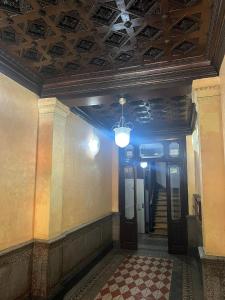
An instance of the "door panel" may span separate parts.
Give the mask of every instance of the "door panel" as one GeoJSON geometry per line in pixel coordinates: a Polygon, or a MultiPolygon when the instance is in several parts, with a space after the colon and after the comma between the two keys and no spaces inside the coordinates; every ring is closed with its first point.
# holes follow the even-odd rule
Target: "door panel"
{"type": "Polygon", "coordinates": [[[138,233],[145,233],[145,211],[144,207],[145,203],[144,198],[145,197],[144,192],[145,194],[144,187],[144,179],[136,179],[136,183],[137,201],[137,217],[138,229],[138,233]]]}
{"type": "Polygon", "coordinates": [[[134,179],[129,178],[125,178],[125,217],[127,220],[131,220],[133,219],[135,215],[134,208],[134,186],[135,182],[134,179]]]}
{"type": "Polygon", "coordinates": [[[168,208],[167,206],[168,214],[168,247],[170,253],[186,253],[187,247],[186,219],[186,200],[187,202],[184,180],[184,169],[182,164],[176,163],[169,163],[167,169],[167,190],[168,208]]]}
{"type": "Polygon", "coordinates": [[[136,168],[131,164],[129,165],[122,165],[120,168],[120,211],[121,215],[120,220],[120,232],[121,248],[128,249],[137,249],[137,223],[136,200],[136,168]]]}

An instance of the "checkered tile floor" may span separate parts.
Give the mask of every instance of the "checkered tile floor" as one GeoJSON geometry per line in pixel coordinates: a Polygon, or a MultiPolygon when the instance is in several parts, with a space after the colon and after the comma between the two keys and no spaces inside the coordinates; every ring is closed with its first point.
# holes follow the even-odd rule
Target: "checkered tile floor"
{"type": "Polygon", "coordinates": [[[94,300],[109,300],[113,299],[120,300],[126,299],[127,300],[168,300],[169,296],[172,273],[173,262],[168,259],[156,258],[144,256],[127,256],[119,266],[115,272],[103,287],[94,300]]]}

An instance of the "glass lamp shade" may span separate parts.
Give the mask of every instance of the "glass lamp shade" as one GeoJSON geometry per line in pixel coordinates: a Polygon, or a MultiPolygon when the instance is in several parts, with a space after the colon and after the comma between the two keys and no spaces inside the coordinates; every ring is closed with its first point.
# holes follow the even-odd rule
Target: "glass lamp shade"
{"type": "Polygon", "coordinates": [[[115,141],[116,145],[120,147],[120,148],[124,148],[125,147],[129,144],[130,140],[130,133],[131,129],[128,127],[116,127],[118,128],[114,128],[115,136],[115,141]]]}
{"type": "Polygon", "coordinates": [[[147,169],[148,163],[145,161],[144,161],[140,162],[140,164],[141,168],[145,169],[146,167],[147,169]]]}

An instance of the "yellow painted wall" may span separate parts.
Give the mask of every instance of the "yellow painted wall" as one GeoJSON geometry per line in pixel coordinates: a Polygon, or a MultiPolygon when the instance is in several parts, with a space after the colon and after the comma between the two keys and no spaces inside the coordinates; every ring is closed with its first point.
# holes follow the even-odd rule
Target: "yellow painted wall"
{"type": "Polygon", "coordinates": [[[224,216],[225,206],[225,174],[224,153],[223,130],[221,96],[220,79],[219,77],[196,80],[193,83],[193,92],[194,98],[197,104],[200,145],[200,156],[201,188],[202,210],[203,244],[206,255],[225,256],[225,220],[224,216]]]}
{"type": "Polygon", "coordinates": [[[34,226],[34,238],[47,240],[59,236],[62,232],[62,217],[63,195],[64,154],[65,142],[65,127],[68,116],[70,112],[69,108],[55,98],[40,99],[38,104],[39,110],[38,144],[37,150],[36,185],[35,203],[34,226]]]}
{"type": "Polygon", "coordinates": [[[225,154],[225,55],[220,69],[220,76],[221,92],[221,98],[222,110],[223,126],[223,131],[224,147],[224,156],[225,154]]]}
{"type": "Polygon", "coordinates": [[[65,147],[64,185],[63,206],[62,231],[68,230],[80,225],[90,222],[107,214],[112,212],[112,141],[107,138],[106,137],[83,120],[71,113],[68,117],[66,126],[65,147]],[[88,149],[88,142],[93,133],[97,134],[100,139],[100,150],[96,157],[93,157],[88,149]]]}
{"type": "Polygon", "coordinates": [[[206,100],[202,103],[201,107],[202,121],[200,125],[203,132],[201,139],[202,157],[202,172],[204,172],[202,183],[203,185],[202,197],[203,207],[203,235],[205,251],[207,254],[218,255],[225,255],[225,240],[224,236],[225,230],[225,220],[224,216],[225,206],[225,178],[223,154],[223,149],[221,141],[222,139],[222,132],[221,128],[222,126],[220,100],[213,99],[213,103],[206,100]],[[203,127],[207,128],[205,133],[203,127]]]}
{"type": "Polygon", "coordinates": [[[26,241],[32,239],[33,233],[33,210],[35,182],[36,148],[37,134],[38,112],[36,95],[2,74],[0,74],[0,209],[0,250],[26,241]]]}
{"type": "Polygon", "coordinates": [[[192,215],[193,213],[193,194],[196,193],[195,186],[195,152],[193,148],[192,141],[192,135],[190,135],[186,137],[186,143],[187,161],[187,168],[188,186],[188,199],[189,215],[192,215]]]}

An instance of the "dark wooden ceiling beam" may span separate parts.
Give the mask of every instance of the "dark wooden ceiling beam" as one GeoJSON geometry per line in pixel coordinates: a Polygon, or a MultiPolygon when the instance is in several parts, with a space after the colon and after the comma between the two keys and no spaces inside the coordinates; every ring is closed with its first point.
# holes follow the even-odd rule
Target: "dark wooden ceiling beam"
{"type": "Polygon", "coordinates": [[[163,88],[157,89],[151,89],[147,86],[144,86],[139,89],[135,88],[130,88],[126,90],[125,89],[123,93],[119,93],[119,91],[112,93],[105,92],[105,94],[101,95],[93,95],[81,97],[79,96],[70,98],[66,98],[62,97],[60,99],[63,103],[70,107],[78,106],[77,107],[97,105],[109,105],[118,100],[120,96],[124,96],[128,101],[136,101],[138,100],[147,101],[151,99],[169,98],[178,96],[187,96],[191,97],[191,84],[180,84],[179,86],[170,84],[169,87],[164,86],[163,88]]]}
{"type": "Polygon", "coordinates": [[[68,77],[67,79],[59,78],[43,83],[42,94],[41,92],[42,97],[46,97],[55,96],[64,99],[68,99],[77,97],[90,95],[95,96],[107,93],[125,93],[132,88],[139,88],[146,87],[154,89],[165,87],[167,85],[177,83],[177,85],[182,83],[191,84],[192,80],[199,78],[214,76],[218,74],[214,66],[212,66],[210,62],[202,57],[197,57],[190,59],[182,59],[172,64],[167,62],[161,63],[149,68],[132,68],[124,70],[121,69],[120,72],[114,73],[111,71],[100,72],[98,74],[86,74],[68,77]]]}
{"type": "MultiPolygon", "coordinates": [[[[180,124],[174,123],[169,126],[163,127],[161,126],[157,128],[158,127],[150,127],[146,129],[135,129],[135,130],[131,136],[131,143],[139,137],[142,141],[151,139],[151,138],[160,136],[167,137],[181,136],[188,135],[192,134],[193,131],[195,126],[196,116],[196,111],[193,104],[193,109],[191,115],[191,123],[184,124],[180,124]]],[[[112,138],[114,138],[113,130],[105,127],[105,124],[95,118],[94,118],[88,114],[85,113],[82,109],[75,107],[74,106],[71,110],[72,112],[80,117],[95,127],[105,131],[108,136],[112,138]]]]}
{"type": "MultiPolygon", "coordinates": [[[[37,49],[43,51],[42,65],[49,64],[51,59],[48,51],[49,47],[61,37],[61,31],[49,17],[53,13],[59,17],[63,7],[63,12],[70,12],[74,5],[66,5],[64,4],[52,5],[49,0],[43,12],[37,1],[31,0],[32,6],[32,10],[21,14],[10,14],[10,19],[7,13],[1,10],[1,29],[5,26],[10,26],[23,37],[22,42],[24,49],[17,44],[6,43],[9,51],[10,55],[6,52],[1,51],[0,56],[0,71],[7,75],[38,94],[42,91],[41,96],[57,96],[63,99],[68,99],[92,95],[101,95],[107,92],[116,94],[119,93],[125,93],[131,89],[142,88],[150,85],[154,88],[172,84],[186,82],[190,83],[193,79],[218,75],[218,73],[225,51],[225,0],[204,0],[194,5],[186,6],[181,4],[179,9],[178,1],[174,1],[174,6],[178,5],[178,9],[174,9],[170,11],[170,18],[167,23],[172,26],[185,16],[193,18],[198,22],[198,13],[203,13],[204,18],[201,21],[201,30],[193,32],[189,30],[179,36],[173,33],[181,42],[180,38],[197,38],[200,32],[202,37],[199,41],[199,49],[205,48],[204,41],[208,35],[208,45],[207,50],[204,56],[190,57],[183,58],[168,62],[172,58],[168,56],[167,61],[163,59],[157,63],[149,63],[145,60],[143,64],[137,67],[132,63],[130,67],[124,68],[115,68],[112,70],[91,72],[72,76],[56,77],[52,80],[45,80],[44,84],[39,76],[30,71],[29,67],[33,67],[38,72],[40,69],[35,61],[30,60],[26,67],[25,60],[15,58],[18,52],[21,56],[25,48],[32,46],[32,37],[25,32],[28,21],[42,17],[53,30],[54,34],[45,39],[34,40],[37,49]],[[212,10],[209,33],[206,35],[208,31],[208,20],[210,13],[210,3],[212,3],[212,10]],[[24,23],[24,29],[20,26],[24,23]],[[45,44],[48,46],[43,48],[45,44]],[[12,49],[12,56],[10,52],[12,49]]],[[[155,14],[143,16],[137,14],[134,19],[129,19],[136,27],[135,22],[139,22],[140,27],[135,35],[149,22],[150,25],[158,27],[162,26],[165,28],[166,24],[160,23],[161,16],[167,16],[168,4],[168,0],[161,0],[161,15],[155,14]],[[140,23],[143,18],[144,22],[140,23]]],[[[96,34],[95,23],[91,16],[97,6],[93,5],[93,12],[87,12],[83,6],[75,5],[81,17],[81,24],[85,23],[90,31],[96,34]]],[[[121,29],[129,28],[125,26],[124,19],[122,22],[100,27],[107,33],[115,26],[121,26],[121,29]]],[[[116,9],[122,14],[129,12],[131,1],[125,8],[123,0],[117,2],[123,6],[116,9]]],[[[64,64],[72,58],[71,54],[67,53],[67,56],[57,59],[56,65],[64,64]]],[[[74,32],[67,32],[66,35],[69,40],[74,36],[74,32]]],[[[76,38],[83,36],[83,30],[76,32],[76,38]]],[[[97,53],[102,46],[97,43],[100,48],[96,48],[90,57],[97,53]]],[[[112,52],[119,53],[121,49],[114,47],[112,52]]],[[[83,55],[82,61],[89,61],[87,56],[83,55]]],[[[99,3],[108,5],[106,1],[99,1],[99,3]]],[[[151,41],[151,45],[155,45],[157,41],[151,41]]],[[[70,46],[70,41],[67,45],[72,53],[70,46]]],[[[130,45],[123,48],[129,50],[130,45]]],[[[0,48],[3,48],[2,40],[0,48]]],[[[107,55],[108,59],[113,57],[107,55]]],[[[115,63],[112,59],[111,64],[115,63]]],[[[169,47],[165,46],[168,51],[169,47]]],[[[131,42],[135,37],[132,37],[131,42]]]]}
{"type": "Polygon", "coordinates": [[[207,56],[218,72],[222,63],[225,53],[225,1],[223,0],[214,0],[213,3],[213,9],[208,37],[207,56]]]}

